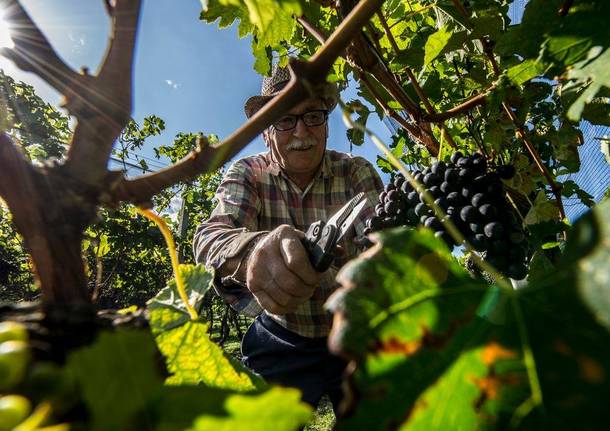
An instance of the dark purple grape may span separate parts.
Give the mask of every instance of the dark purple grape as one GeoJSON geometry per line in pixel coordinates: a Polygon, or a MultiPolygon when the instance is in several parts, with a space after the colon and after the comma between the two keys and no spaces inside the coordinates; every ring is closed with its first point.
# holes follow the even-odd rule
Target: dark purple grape
{"type": "Polygon", "coordinates": [[[428,215],[423,215],[419,218],[419,222],[421,225],[425,225],[426,221],[429,217],[428,215]]]}
{"type": "Polygon", "coordinates": [[[460,216],[463,221],[467,223],[472,223],[477,221],[478,217],[478,212],[476,208],[472,206],[469,205],[462,208],[460,212],[460,216]]]}
{"type": "Polygon", "coordinates": [[[430,209],[427,207],[425,203],[421,202],[415,206],[415,213],[419,216],[427,215],[430,213],[430,209]]]}
{"type": "Polygon", "coordinates": [[[432,217],[428,217],[424,224],[426,227],[434,230],[438,230],[442,228],[442,224],[439,219],[434,216],[430,216],[432,217]]]}
{"type": "Polygon", "coordinates": [[[516,172],[514,166],[510,165],[500,165],[502,166],[498,166],[496,171],[501,179],[509,180],[513,178],[516,172]]]}
{"type": "Polygon", "coordinates": [[[458,151],[453,154],[452,155],[450,158],[451,163],[456,164],[460,158],[461,159],[463,157],[463,153],[459,151],[458,151]]]}
{"type": "Polygon", "coordinates": [[[378,217],[385,218],[387,216],[387,212],[386,214],[385,210],[383,206],[382,208],[376,209],[376,213],[378,217]]]}
{"type": "Polygon", "coordinates": [[[433,198],[437,198],[443,196],[443,193],[439,186],[432,186],[428,190],[433,197],[433,198]]]}
{"type": "Polygon", "coordinates": [[[396,188],[396,189],[400,189],[402,185],[405,181],[405,178],[401,175],[397,175],[393,182],[396,188]]]}
{"type": "Polygon", "coordinates": [[[405,180],[402,184],[400,188],[401,192],[406,195],[412,191],[413,191],[413,187],[412,186],[409,182],[405,180]]]}
{"type": "Polygon", "coordinates": [[[463,201],[462,197],[459,193],[455,192],[452,192],[447,195],[447,200],[451,206],[456,206],[460,205],[463,201]]]}
{"type": "Polygon", "coordinates": [[[446,165],[444,162],[440,161],[433,164],[432,164],[430,169],[432,173],[436,174],[438,176],[442,176],[444,173],[446,169],[446,165]]]}
{"type": "Polygon", "coordinates": [[[398,205],[396,201],[387,201],[384,208],[386,213],[389,217],[392,217],[396,215],[398,209],[398,205]]]}
{"type": "Polygon", "coordinates": [[[441,196],[434,201],[436,205],[437,205],[443,209],[443,211],[446,211],[448,209],[449,205],[449,204],[448,200],[444,197],[441,196]]]}
{"type": "Polygon", "coordinates": [[[482,205],[486,203],[487,203],[488,200],[486,196],[482,193],[477,193],[472,196],[471,200],[471,204],[474,206],[478,208],[482,205]]]}
{"type": "Polygon", "coordinates": [[[419,194],[415,191],[411,191],[407,196],[407,200],[410,205],[413,206],[418,205],[416,204],[420,202],[419,198],[419,194]]]}
{"type": "Polygon", "coordinates": [[[374,231],[371,228],[367,227],[366,226],[363,230],[363,235],[368,235],[374,231]]]}
{"type": "Polygon", "coordinates": [[[400,198],[400,192],[397,190],[392,190],[388,192],[386,196],[386,202],[389,201],[398,201],[400,198]]]}
{"type": "Polygon", "coordinates": [[[393,183],[389,183],[387,184],[386,184],[384,189],[387,193],[388,192],[395,189],[396,188],[393,183]]]}
{"type": "Polygon", "coordinates": [[[444,241],[449,247],[450,249],[454,244],[454,242],[451,236],[444,230],[437,230],[434,235],[438,238],[444,241]]]}
{"type": "Polygon", "coordinates": [[[502,237],[504,233],[504,229],[502,225],[498,222],[491,222],[487,224],[486,224],[484,228],[484,232],[487,237],[494,240],[502,238],[502,237]]]}
{"type": "Polygon", "coordinates": [[[423,179],[424,184],[428,187],[431,187],[440,184],[441,180],[439,176],[433,173],[429,173],[424,176],[424,181],[423,179]]]}
{"type": "Polygon", "coordinates": [[[479,234],[483,233],[483,225],[479,223],[470,223],[469,226],[471,231],[475,234],[479,234]]]}
{"type": "Polygon", "coordinates": [[[474,158],[472,162],[472,170],[480,174],[485,172],[487,165],[485,158],[481,157],[477,158],[474,158]]]}
{"type": "Polygon", "coordinates": [[[470,201],[473,195],[473,192],[471,188],[465,187],[463,189],[462,187],[461,193],[463,198],[468,200],[469,201],[470,201]]]}
{"type": "Polygon", "coordinates": [[[444,176],[444,180],[448,182],[454,182],[458,180],[459,178],[459,170],[458,170],[454,168],[449,168],[445,171],[444,176]]]}
{"type": "Polygon", "coordinates": [[[460,168],[470,168],[472,165],[472,160],[467,157],[463,157],[459,159],[456,165],[460,168]]]}
{"type": "Polygon", "coordinates": [[[457,181],[453,182],[448,182],[446,181],[442,183],[441,182],[440,189],[443,193],[448,194],[453,191],[457,190],[457,181]]]}
{"type": "Polygon", "coordinates": [[[414,179],[419,183],[422,183],[424,176],[424,174],[420,172],[418,172],[418,173],[414,175],[414,179]]]}
{"type": "Polygon", "coordinates": [[[379,203],[383,204],[385,203],[385,199],[387,194],[388,193],[384,191],[379,194],[379,203]]]}
{"type": "Polygon", "coordinates": [[[495,219],[497,216],[497,211],[495,207],[490,204],[485,204],[481,206],[480,205],[479,210],[480,214],[486,219],[488,220],[495,219]]]}
{"type": "Polygon", "coordinates": [[[383,224],[382,218],[378,216],[374,216],[369,219],[368,223],[368,227],[374,231],[380,230],[382,228],[383,224]]]}

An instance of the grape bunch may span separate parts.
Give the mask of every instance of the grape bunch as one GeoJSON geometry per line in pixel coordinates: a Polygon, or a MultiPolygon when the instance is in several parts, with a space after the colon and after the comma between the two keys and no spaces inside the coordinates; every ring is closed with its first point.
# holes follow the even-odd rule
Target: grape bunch
{"type": "MultiPolygon", "coordinates": [[[[491,168],[482,154],[464,156],[460,151],[451,155],[450,162],[439,161],[422,171],[417,170],[411,173],[432,197],[436,205],[440,207],[474,249],[497,269],[514,279],[523,279],[527,273],[526,260],[528,248],[526,235],[505,196],[502,180],[512,178],[516,172],[512,165],[503,165],[491,168]]],[[[402,174],[397,174],[379,196],[379,202],[375,208],[376,215],[368,219],[365,234],[391,227],[423,225],[435,231],[435,235],[445,241],[451,247],[457,245],[433,210],[425,202],[423,193],[418,193],[402,174]]]]}

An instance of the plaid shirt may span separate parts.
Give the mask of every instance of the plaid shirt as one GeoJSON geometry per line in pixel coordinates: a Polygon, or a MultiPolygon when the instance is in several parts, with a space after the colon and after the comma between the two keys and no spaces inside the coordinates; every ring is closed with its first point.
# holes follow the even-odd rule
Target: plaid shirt
{"type": "MultiPolygon", "coordinates": [[[[351,198],[360,192],[364,192],[369,202],[340,243],[346,250],[346,256],[325,272],[320,285],[309,300],[299,306],[294,313],[283,315],[274,315],[265,311],[282,326],[305,337],[326,337],[330,330],[332,316],[324,308],[324,304],[337,285],[335,277],[340,266],[360,252],[351,240],[362,235],[366,220],[374,214],[374,207],[383,188],[383,184],[373,166],[365,159],[327,149],[318,173],[305,190],[301,190],[282,171],[269,152],[255,155],[238,160],[227,171],[217,191],[218,204],[207,221],[198,226],[194,239],[195,261],[204,263],[208,267],[219,268],[227,259],[238,255],[252,239],[283,224],[288,224],[304,232],[315,221],[328,219],[351,198]]],[[[217,279],[216,290],[232,307],[243,314],[254,316],[263,311],[247,288],[223,279],[221,284],[217,279]]]]}

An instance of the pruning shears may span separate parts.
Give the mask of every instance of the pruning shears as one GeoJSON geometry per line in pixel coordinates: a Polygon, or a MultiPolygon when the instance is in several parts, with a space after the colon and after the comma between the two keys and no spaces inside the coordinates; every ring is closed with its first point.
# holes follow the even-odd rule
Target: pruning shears
{"type": "Polygon", "coordinates": [[[325,272],[331,265],[335,257],[335,252],[337,244],[352,225],[366,204],[365,194],[362,191],[351,199],[341,208],[326,222],[319,220],[310,225],[302,241],[309,255],[312,265],[317,272],[325,272]]]}

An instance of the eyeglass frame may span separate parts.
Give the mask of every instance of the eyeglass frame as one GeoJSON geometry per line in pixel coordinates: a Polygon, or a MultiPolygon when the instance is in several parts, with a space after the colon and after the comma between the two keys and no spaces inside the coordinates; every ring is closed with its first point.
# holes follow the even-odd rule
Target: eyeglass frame
{"type": "Polygon", "coordinates": [[[271,125],[276,130],[282,132],[293,130],[297,126],[299,119],[302,120],[303,124],[308,127],[315,127],[320,126],[327,122],[329,113],[328,109],[314,109],[305,112],[301,114],[289,114],[284,116],[278,120],[278,122],[288,117],[291,117],[295,119],[294,125],[292,127],[283,129],[277,127],[277,122],[271,125]],[[322,122],[318,124],[308,124],[305,120],[305,115],[309,114],[314,112],[323,112],[323,118],[324,118],[322,122]]]}

